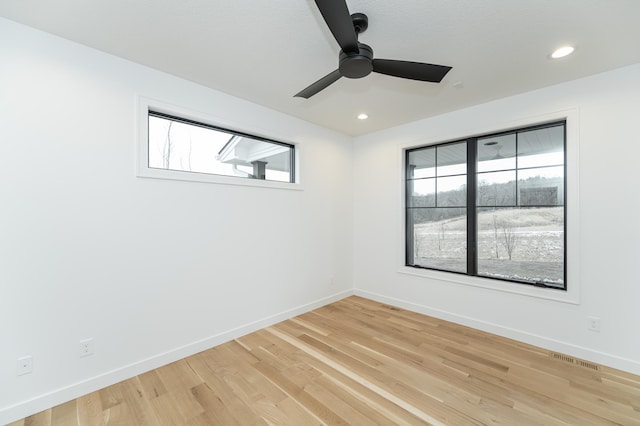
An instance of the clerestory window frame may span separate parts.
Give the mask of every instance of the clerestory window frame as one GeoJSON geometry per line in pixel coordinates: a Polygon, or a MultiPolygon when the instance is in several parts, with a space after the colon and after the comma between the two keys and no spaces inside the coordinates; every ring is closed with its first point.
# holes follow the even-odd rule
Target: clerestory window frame
{"type": "Polygon", "coordinates": [[[238,130],[240,126],[218,117],[211,117],[199,112],[138,95],[137,100],[136,176],[145,178],[244,186],[291,190],[304,190],[300,175],[300,144],[296,142],[282,142],[284,138],[267,134],[263,131],[250,131],[238,130]],[[258,164],[248,169],[248,163],[237,173],[218,173],[202,172],[162,166],[150,163],[150,130],[149,125],[151,119],[164,119],[189,127],[193,127],[228,135],[227,142],[216,154],[235,161],[232,142],[238,141],[242,144],[250,144],[259,145],[255,154],[260,154],[263,150],[265,155],[274,150],[286,151],[281,154],[287,156],[288,166],[288,179],[270,180],[265,174],[265,169],[268,173],[268,165],[258,164]]]}

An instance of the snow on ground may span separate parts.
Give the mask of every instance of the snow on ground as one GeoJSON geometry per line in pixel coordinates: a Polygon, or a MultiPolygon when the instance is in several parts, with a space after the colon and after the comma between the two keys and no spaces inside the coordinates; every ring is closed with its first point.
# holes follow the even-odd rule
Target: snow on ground
{"type": "MultiPolygon", "coordinates": [[[[563,207],[529,209],[502,209],[494,211],[484,211],[478,215],[478,270],[480,274],[498,277],[528,281],[544,281],[548,284],[562,285],[564,277],[564,244],[563,207]]],[[[416,265],[463,272],[466,270],[466,217],[462,217],[414,225],[414,252],[416,265]]]]}

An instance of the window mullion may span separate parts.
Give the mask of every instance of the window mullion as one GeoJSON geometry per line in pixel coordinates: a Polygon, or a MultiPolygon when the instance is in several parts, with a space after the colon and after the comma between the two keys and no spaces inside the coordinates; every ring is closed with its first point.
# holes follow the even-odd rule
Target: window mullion
{"type": "MultiPolygon", "coordinates": [[[[406,264],[411,265],[415,265],[415,226],[412,208],[405,208],[405,215],[406,221],[405,230],[405,234],[406,241],[411,243],[405,244],[406,248],[405,259],[406,264]]],[[[407,207],[414,207],[410,200],[413,195],[414,181],[414,175],[415,165],[411,165],[409,161],[409,150],[405,154],[405,162],[406,166],[405,175],[405,196],[407,201],[406,204],[407,207]]]]}
{"type": "Polygon", "coordinates": [[[477,225],[476,190],[476,178],[477,138],[472,138],[467,140],[467,228],[467,274],[475,276],[477,273],[477,225]]]}
{"type": "Polygon", "coordinates": [[[519,136],[519,132],[515,132],[515,166],[516,164],[515,171],[515,205],[517,209],[521,205],[520,201],[519,182],[520,171],[519,162],[519,154],[518,156],[519,150],[518,144],[519,136]]]}

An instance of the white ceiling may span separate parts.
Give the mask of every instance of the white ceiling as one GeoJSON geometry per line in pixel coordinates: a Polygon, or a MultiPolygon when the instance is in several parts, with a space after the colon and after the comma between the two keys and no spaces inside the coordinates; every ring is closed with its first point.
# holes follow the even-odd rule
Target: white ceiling
{"type": "Polygon", "coordinates": [[[344,78],[308,100],[292,97],[300,90],[337,68],[338,47],[312,0],[1,0],[0,15],[7,18],[251,101],[349,135],[358,135],[573,79],[640,62],[640,0],[346,0],[350,13],[361,12],[369,16],[369,28],[359,39],[373,48],[375,57],[450,65],[453,69],[440,84],[413,81],[377,74],[354,80],[344,78]],[[547,54],[563,44],[575,44],[576,53],[564,59],[550,60],[547,54]],[[362,122],[355,118],[359,112],[368,112],[370,119],[362,122]]]}

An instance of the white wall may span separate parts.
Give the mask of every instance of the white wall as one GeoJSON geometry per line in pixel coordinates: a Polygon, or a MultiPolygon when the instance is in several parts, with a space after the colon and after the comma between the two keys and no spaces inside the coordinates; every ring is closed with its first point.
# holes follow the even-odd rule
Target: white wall
{"type": "Polygon", "coordinates": [[[352,139],[285,115],[2,19],[0,21],[0,425],[120,380],[349,294],[352,287],[352,139]],[[300,144],[303,191],[147,179],[135,177],[136,99],[137,94],[197,111],[234,128],[300,144]],[[27,354],[34,357],[34,373],[16,377],[16,359],[27,354]],[[79,359],[78,341],[95,338],[95,355],[79,359]]]}
{"type": "MultiPolygon", "coordinates": [[[[584,358],[640,374],[640,281],[638,274],[640,191],[637,186],[640,155],[640,64],[474,107],[357,138],[354,149],[354,194],[355,289],[358,294],[584,358]],[[453,140],[482,132],[498,131],[517,123],[533,123],[568,109],[572,118],[569,124],[574,152],[580,158],[568,166],[579,173],[569,185],[579,184],[579,191],[567,194],[574,204],[569,213],[569,255],[575,260],[568,280],[578,303],[569,303],[475,286],[484,283],[481,279],[452,279],[452,273],[409,275],[403,267],[402,148],[437,141],[453,140]],[[587,331],[587,316],[601,317],[601,333],[587,331]]],[[[552,290],[535,290],[531,292],[547,298],[552,290]]]]}

